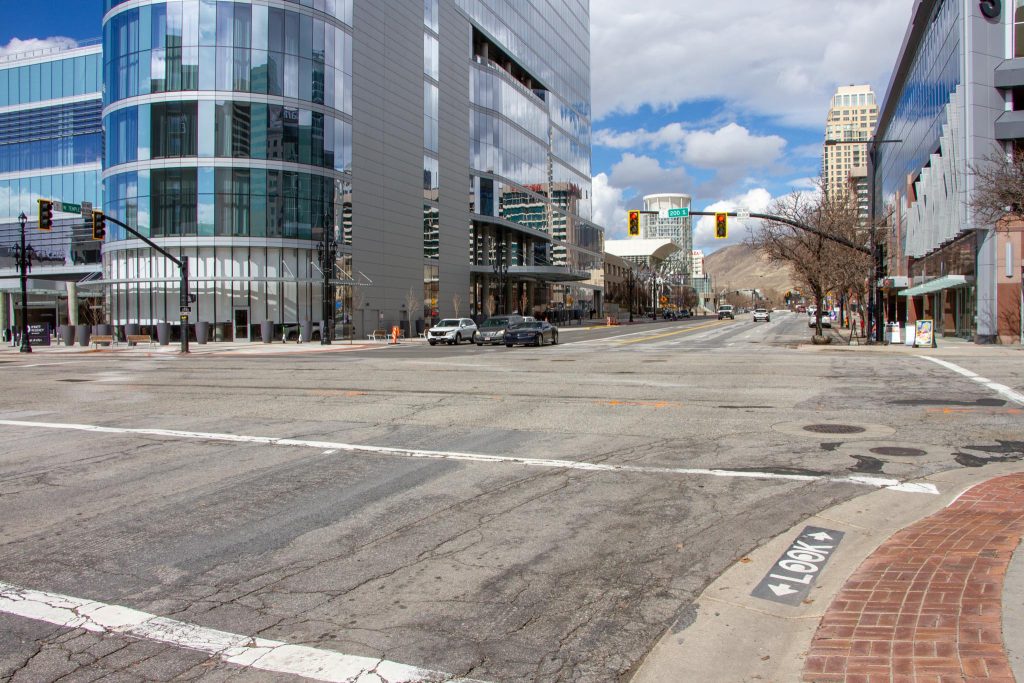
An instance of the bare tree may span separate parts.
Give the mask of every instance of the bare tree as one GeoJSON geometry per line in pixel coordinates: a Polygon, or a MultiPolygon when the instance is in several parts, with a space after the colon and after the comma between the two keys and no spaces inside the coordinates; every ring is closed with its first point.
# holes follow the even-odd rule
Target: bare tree
{"type": "Polygon", "coordinates": [[[460,295],[456,293],[452,296],[452,301],[454,312],[454,317],[460,317],[460,310],[462,299],[460,295]]]}
{"type": "Polygon", "coordinates": [[[812,294],[817,307],[815,322],[815,338],[823,338],[821,320],[827,293],[843,292],[852,279],[867,277],[871,266],[870,256],[831,241],[825,235],[844,238],[854,242],[865,241],[863,237],[857,237],[858,215],[852,196],[845,192],[830,194],[821,190],[816,193],[794,193],[776,200],[768,213],[817,228],[822,234],[810,233],[781,222],[765,220],[749,239],[750,244],[762,250],[772,263],[789,263],[800,283],[812,294]]]}
{"type": "Polygon", "coordinates": [[[484,305],[485,307],[485,312],[488,317],[489,318],[493,316],[495,311],[496,305],[495,298],[493,294],[488,294],[484,305]]]}
{"type": "Polygon", "coordinates": [[[1024,217],[1024,150],[1016,150],[1009,154],[996,149],[978,163],[971,166],[970,171],[975,178],[975,191],[970,200],[970,204],[976,215],[983,223],[997,224],[1000,220],[1010,216],[1020,218],[1024,217]]]}
{"type": "Polygon", "coordinates": [[[406,296],[406,304],[408,321],[407,324],[407,336],[411,338],[414,334],[413,323],[414,318],[413,317],[414,313],[417,309],[422,307],[422,303],[420,299],[417,295],[414,287],[411,286],[406,296]]]}

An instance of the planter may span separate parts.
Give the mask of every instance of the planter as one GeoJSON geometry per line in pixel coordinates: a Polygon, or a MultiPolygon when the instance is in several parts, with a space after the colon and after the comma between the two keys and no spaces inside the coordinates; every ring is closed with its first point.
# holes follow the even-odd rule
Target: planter
{"type": "Polygon", "coordinates": [[[169,323],[163,322],[157,323],[157,337],[159,345],[164,346],[169,345],[171,334],[171,327],[169,323]]]}
{"type": "Polygon", "coordinates": [[[124,332],[126,336],[136,336],[141,334],[141,324],[126,324],[124,327],[124,332]]]}
{"type": "Polygon", "coordinates": [[[90,342],[91,332],[90,327],[86,325],[78,325],[75,329],[78,344],[83,347],[88,347],[90,342]]]}
{"type": "Polygon", "coordinates": [[[273,340],[273,336],[274,324],[270,321],[263,321],[261,324],[261,339],[263,343],[271,343],[273,340]]]}
{"type": "Polygon", "coordinates": [[[60,336],[65,346],[71,347],[75,341],[75,325],[60,325],[60,336]]]}
{"type": "Polygon", "coordinates": [[[101,324],[97,326],[96,335],[113,335],[113,329],[112,325],[108,324],[101,324]]]}
{"type": "Polygon", "coordinates": [[[312,322],[308,320],[301,322],[301,334],[300,338],[301,342],[307,343],[312,340],[313,328],[312,322]]]}
{"type": "Polygon", "coordinates": [[[196,340],[198,344],[205,344],[208,342],[211,324],[209,322],[199,321],[195,325],[196,340]]]}

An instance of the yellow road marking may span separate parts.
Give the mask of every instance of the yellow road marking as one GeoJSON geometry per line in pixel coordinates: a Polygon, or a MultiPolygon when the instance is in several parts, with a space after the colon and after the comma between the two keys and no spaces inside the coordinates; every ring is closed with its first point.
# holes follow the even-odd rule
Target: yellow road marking
{"type": "Polygon", "coordinates": [[[635,339],[621,341],[616,343],[617,346],[621,346],[655,340],[683,334],[702,329],[714,327],[718,327],[735,323],[735,319],[727,322],[717,321],[694,326],[679,330],[647,336],[635,339]]]}
{"type": "Polygon", "coordinates": [[[672,407],[681,407],[682,404],[677,402],[661,401],[649,402],[651,401],[625,401],[611,400],[613,401],[601,402],[598,403],[615,407],[618,406],[645,407],[652,407],[656,409],[672,407]]]}

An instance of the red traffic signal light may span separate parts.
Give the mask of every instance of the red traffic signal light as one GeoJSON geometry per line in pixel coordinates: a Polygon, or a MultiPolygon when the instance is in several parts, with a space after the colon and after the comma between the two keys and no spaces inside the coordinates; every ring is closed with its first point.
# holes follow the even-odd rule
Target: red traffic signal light
{"type": "Polygon", "coordinates": [[[715,213],[715,239],[726,239],[728,236],[728,214],[724,212],[715,213]]]}
{"type": "Polygon", "coordinates": [[[105,216],[102,211],[94,211],[92,217],[92,239],[101,241],[105,240],[105,230],[106,232],[105,216]]]}
{"type": "Polygon", "coordinates": [[[636,210],[628,211],[628,235],[632,237],[639,236],[640,234],[640,212],[636,210]]]}
{"type": "Polygon", "coordinates": [[[38,202],[39,207],[38,214],[38,226],[40,230],[51,230],[53,223],[53,202],[46,199],[39,199],[38,202]]]}

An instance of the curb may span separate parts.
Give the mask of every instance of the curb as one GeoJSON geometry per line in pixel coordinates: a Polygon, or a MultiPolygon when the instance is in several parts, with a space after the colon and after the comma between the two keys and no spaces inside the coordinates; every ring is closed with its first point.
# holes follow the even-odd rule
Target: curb
{"type": "Polygon", "coordinates": [[[712,582],[652,649],[631,679],[631,683],[661,683],[665,681],[709,681],[790,683],[801,680],[805,658],[821,618],[845,583],[867,557],[896,532],[948,506],[968,488],[997,477],[1024,471],[1022,463],[1006,463],[977,468],[947,470],[915,481],[937,485],[939,495],[912,495],[884,489],[863,495],[813,515],[750,553],[712,582]],[[802,604],[792,607],[752,597],[751,592],[805,526],[817,526],[846,532],[842,543],[802,604]]]}

